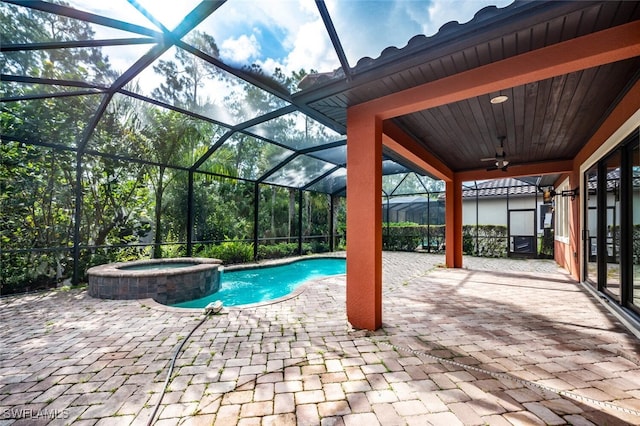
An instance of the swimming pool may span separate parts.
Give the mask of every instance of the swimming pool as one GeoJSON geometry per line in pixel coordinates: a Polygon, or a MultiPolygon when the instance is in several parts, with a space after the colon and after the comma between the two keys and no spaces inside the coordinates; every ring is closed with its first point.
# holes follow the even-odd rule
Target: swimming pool
{"type": "Polygon", "coordinates": [[[220,290],[206,297],[171,305],[175,307],[194,308],[204,308],[211,302],[218,300],[222,301],[225,306],[235,306],[263,302],[276,299],[285,296],[293,291],[304,282],[309,280],[342,274],[346,273],[346,260],[337,258],[315,258],[296,261],[282,265],[225,271],[221,274],[221,281],[220,290]]]}

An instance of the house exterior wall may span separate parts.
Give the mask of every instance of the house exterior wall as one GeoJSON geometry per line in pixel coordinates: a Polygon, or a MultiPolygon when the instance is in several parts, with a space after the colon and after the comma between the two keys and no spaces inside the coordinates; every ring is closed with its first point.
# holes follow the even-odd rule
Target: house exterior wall
{"type": "Polygon", "coordinates": [[[506,199],[500,199],[480,198],[479,197],[476,210],[476,199],[463,199],[463,225],[474,225],[478,224],[483,225],[507,225],[507,204],[506,199]]]}
{"type": "Polygon", "coordinates": [[[540,219],[540,213],[543,205],[541,197],[537,197],[537,202],[535,195],[528,196],[510,197],[507,203],[506,196],[502,198],[478,198],[478,206],[476,210],[476,198],[467,198],[463,200],[463,225],[502,225],[507,226],[508,222],[508,210],[531,209],[536,208],[536,228],[538,233],[543,233],[543,224],[540,219]]]}
{"type": "MultiPolygon", "coordinates": [[[[597,130],[585,146],[576,156],[574,160],[574,169],[569,176],[571,188],[579,187],[580,195],[571,205],[569,229],[570,229],[569,241],[556,240],[554,245],[556,262],[567,270],[576,280],[584,280],[584,242],[580,237],[585,224],[585,210],[583,206],[583,197],[587,190],[584,186],[583,177],[586,171],[615,148],[636,128],[640,125],[640,82],[636,82],[624,98],[616,106],[612,112],[597,130]]],[[[562,182],[566,177],[565,175],[558,183],[562,182]]]]}

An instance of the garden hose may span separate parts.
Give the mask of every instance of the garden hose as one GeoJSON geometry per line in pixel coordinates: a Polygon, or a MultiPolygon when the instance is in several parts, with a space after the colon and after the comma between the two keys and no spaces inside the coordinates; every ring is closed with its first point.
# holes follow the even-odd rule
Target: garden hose
{"type": "Polygon", "coordinates": [[[203,312],[204,316],[189,333],[176,349],[176,350],[170,363],[168,372],[159,398],[155,406],[147,425],[151,426],[159,409],[162,400],[170,382],[177,359],[184,345],[198,328],[210,317],[208,316],[218,313],[222,308],[222,302],[216,301],[206,306],[203,312]]]}

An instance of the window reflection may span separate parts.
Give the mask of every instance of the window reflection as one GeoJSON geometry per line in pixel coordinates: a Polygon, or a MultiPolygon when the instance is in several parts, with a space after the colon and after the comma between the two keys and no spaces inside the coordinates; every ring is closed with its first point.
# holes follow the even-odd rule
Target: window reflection
{"type": "Polygon", "coordinates": [[[606,253],[606,262],[607,266],[606,273],[605,288],[612,296],[618,300],[620,299],[620,235],[621,237],[620,228],[620,205],[621,175],[620,171],[621,155],[620,151],[616,151],[606,161],[607,178],[606,185],[606,235],[605,239],[606,253]]]}
{"type": "Polygon", "coordinates": [[[632,233],[632,242],[633,280],[631,299],[631,303],[640,309],[640,151],[637,140],[632,151],[632,186],[633,190],[632,205],[633,230],[632,233]]]}
{"type": "Polygon", "coordinates": [[[585,229],[587,232],[587,237],[585,243],[586,260],[585,275],[585,279],[593,285],[597,285],[598,280],[597,273],[597,213],[598,175],[597,166],[595,166],[586,173],[586,183],[585,183],[587,195],[586,200],[585,229]]]}

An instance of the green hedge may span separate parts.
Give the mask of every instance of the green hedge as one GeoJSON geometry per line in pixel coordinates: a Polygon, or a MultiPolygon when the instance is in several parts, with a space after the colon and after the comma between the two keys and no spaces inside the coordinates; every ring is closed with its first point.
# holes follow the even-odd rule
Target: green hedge
{"type": "MultiPolygon", "coordinates": [[[[253,244],[241,241],[230,241],[215,245],[197,246],[193,252],[196,256],[220,259],[225,264],[231,264],[252,262],[254,253],[253,244]]],[[[298,255],[298,243],[286,243],[282,243],[258,245],[258,259],[262,260],[267,259],[275,259],[289,257],[298,255]]],[[[329,251],[329,247],[326,242],[314,242],[302,244],[302,254],[320,253],[329,251]]]]}
{"type": "MultiPolygon", "coordinates": [[[[445,234],[446,225],[420,225],[408,222],[385,224],[383,230],[383,249],[393,251],[413,251],[420,249],[438,252],[444,250],[445,234]]],[[[463,230],[463,253],[485,257],[507,257],[507,227],[503,225],[481,225],[477,227],[477,234],[475,225],[464,225],[463,230]],[[476,234],[478,238],[478,247],[476,252],[476,234]]]]}
{"type": "MultiPolygon", "coordinates": [[[[266,245],[258,245],[258,259],[274,259],[287,257],[294,256],[298,255],[298,242],[294,243],[281,243],[266,245]]],[[[303,255],[311,252],[311,245],[307,243],[303,244],[302,251],[303,255]]]]}
{"type": "Polygon", "coordinates": [[[443,248],[444,238],[444,225],[420,225],[408,222],[394,223],[385,224],[383,230],[383,249],[393,251],[413,251],[417,249],[428,249],[431,251],[438,251],[443,248]]]}
{"type": "Polygon", "coordinates": [[[463,225],[463,252],[467,254],[471,254],[482,257],[492,257],[494,258],[507,257],[508,241],[508,237],[507,226],[503,225],[480,225],[476,227],[475,225],[463,225]],[[476,245],[476,238],[477,240],[477,248],[476,245]]]}

